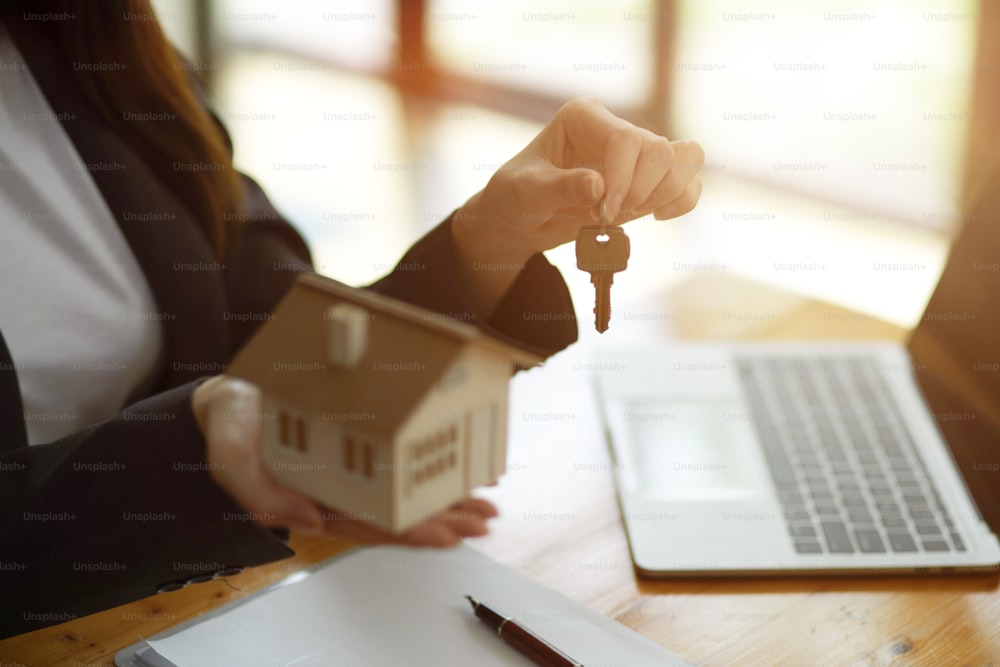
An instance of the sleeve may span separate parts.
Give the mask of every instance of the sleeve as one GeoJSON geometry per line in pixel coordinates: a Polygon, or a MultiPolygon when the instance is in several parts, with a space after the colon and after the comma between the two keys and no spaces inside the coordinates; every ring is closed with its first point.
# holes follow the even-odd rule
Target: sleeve
{"type": "Polygon", "coordinates": [[[542,254],[536,254],[529,260],[488,321],[481,321],[468,303],[457,269],[457,254],[451,230],[452,215],[429,232],[412,247],[397,264],[392,272],[368,288],[475,325],[496,337],[548,358],[577,340],[577,324],[570,295],[561,274],[542,254]]]}
{"type": "Polygon", "coordinates": [[[14,449],[0,457],[0,501],[4,509],[0,525],[2,611],[0,615],[0,637],[18,634],[221,575],[233,574],[244,568],[293,555],[276,533],[260,525],[211,479],[205,459],[204,443],[189,404],[194,382],[139,402],[111,419],[52,443],[14,449]]]}

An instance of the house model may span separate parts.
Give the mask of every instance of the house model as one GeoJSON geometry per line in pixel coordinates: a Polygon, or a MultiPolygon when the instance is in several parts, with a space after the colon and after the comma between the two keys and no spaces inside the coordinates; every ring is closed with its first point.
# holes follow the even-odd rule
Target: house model
{"type": "Polygon", "coordinates": [[[263,454],[271,473],[334,511],[392,532],[401,532],[468,495],[472,488],[494,482],[505,469],[508,382],[515,366],[537,366],[541,358],[491,337],[471,325],[369,291],[350,288],[321,276],[302,274],[278,306],[271,319],[263,325],[231,364],[226,374],[256,383],[263,393],[263,454]]]}

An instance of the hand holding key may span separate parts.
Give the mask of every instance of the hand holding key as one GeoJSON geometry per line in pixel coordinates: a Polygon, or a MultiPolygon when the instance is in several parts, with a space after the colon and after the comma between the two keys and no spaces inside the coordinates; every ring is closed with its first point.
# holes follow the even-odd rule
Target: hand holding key
{"type": "Polygon", "coordinates": [[[701,148],[695,141],[672,141],[617,117],[592,98],[578,98],[566,103],[529,145],[498,169],[487,185],[454,214],[451,227],[469,297],[476,311],[488,316],[531,256],[576,239],[583,227],[594,225],[594,214],[602,201],[606,203],[606,227],[610,229],[650,213],[657,219],[675,218],[693,209],[701,193],[701,183],[698,172],[705,158],[701,148]],[[474,270],[476,266],[497,266],[510,268],[493,271],[474,270]]]}

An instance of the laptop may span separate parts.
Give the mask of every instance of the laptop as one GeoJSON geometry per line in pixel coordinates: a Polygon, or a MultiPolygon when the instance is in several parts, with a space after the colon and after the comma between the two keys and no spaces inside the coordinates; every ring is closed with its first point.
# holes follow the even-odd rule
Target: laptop
{"type": "Polygon", "coordinates": [[[684,343],[601,350],[601,367],[610,370],[596,374],[597,396],[613,458],[619,502],[636,571],[651,577],[956,572],[995,572],[1000,556],[1000,394],[1000,226],[999,187],[982,199],[953,248],[943,275],[920,322],[905,345],[866,342],[707,344],[684,343]]]}

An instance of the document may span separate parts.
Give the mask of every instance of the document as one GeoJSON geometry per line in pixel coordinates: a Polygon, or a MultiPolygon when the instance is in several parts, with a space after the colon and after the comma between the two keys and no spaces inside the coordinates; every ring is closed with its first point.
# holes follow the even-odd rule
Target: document
{"type": "Polygon", "coordinates": [[[533,667],[530,661],[502,641],[473,615],[465,594],[483,600],[522,622],[550,643],[586,665],[633,667],[689,666],[687,662],[608,617],[599,614],[464,545],[452,550],[413,549],[385,546],[354,550],[308,571],[291,575],[290,581],[223,608],[185,626],[149,640],[145,656],[138,660],[119,652],[116,665],[174,665],[178,667],[337,667],[422,666],[533,667]]]}

